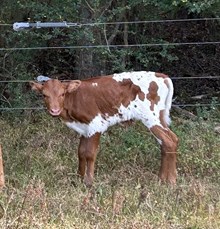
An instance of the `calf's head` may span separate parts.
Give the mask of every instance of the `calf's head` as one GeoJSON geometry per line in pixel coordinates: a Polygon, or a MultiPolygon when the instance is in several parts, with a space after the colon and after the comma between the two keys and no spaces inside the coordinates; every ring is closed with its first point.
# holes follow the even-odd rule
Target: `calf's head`
{"type": "Polygon", "coordinates": [[[62,82],[58,80],[54,79],[51,79],[42,84],[40,83],[35,82],[31,81],[30,83],[32,90],[38,91],[39,92],[44,96],[44,100],[46,105],[49,112],[52,116],[59,116],[63,110],[64,102],[66,93],[70,93],[76,90],[80,86],[81,82],[80,80],[75,80],[67,82],[62,82]]]}

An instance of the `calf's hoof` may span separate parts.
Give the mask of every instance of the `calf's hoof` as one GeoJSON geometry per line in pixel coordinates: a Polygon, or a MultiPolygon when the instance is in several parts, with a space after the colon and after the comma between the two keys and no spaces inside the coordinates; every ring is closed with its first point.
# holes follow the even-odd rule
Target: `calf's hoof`
{"type": "Polygon", "coordinates": [[[91,188],[93,183],[93,179],[91,177],[85,176],[84,179],[84,181],[83,181],[86,186],[86,187],[91,188]]]}
{"type": "Polygon", "coordinates": [[[174,174],[160,174],[159,177],[162,182],[167,183],[173,186],[177,185],[176,184],[176,175],[174,174]]]}

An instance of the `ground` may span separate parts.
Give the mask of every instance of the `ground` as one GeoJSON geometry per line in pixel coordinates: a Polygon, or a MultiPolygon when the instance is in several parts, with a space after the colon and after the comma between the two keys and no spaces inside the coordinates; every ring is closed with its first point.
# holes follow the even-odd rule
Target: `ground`
{"type": "Polygon", "coordinates": [[[102,136],[101,143],[96,165],[95,180],[93,187],[89,189],[84,186],[77,175],[77,147],[80,137],[61,123],[59,119],[53,118],[42,111],[34,113],[30,112],[15,116],[8,113],[2,114],[0,121],[1,130],[0,137],[3,153],[6,187],[1,190],[0,205],[0,228],[22,228],[63,229],[74,228],[81,229],[98,228],[105,229],[114,228],[185,229],[195,229],[220,228],[220,198],[219,194],[220,186],[219,170],[220,166],[220,141],[219,134],[214,129],[220,118],[200,119],[192,121],[173,115],[172,129],[180,137],[180,144],[178,154],[178,178],[177,185],[173,187],[159,182],[157,177],[160,163],[160,149],[156,141],[140,122],[130,127],[115,126],[102,136]]]}

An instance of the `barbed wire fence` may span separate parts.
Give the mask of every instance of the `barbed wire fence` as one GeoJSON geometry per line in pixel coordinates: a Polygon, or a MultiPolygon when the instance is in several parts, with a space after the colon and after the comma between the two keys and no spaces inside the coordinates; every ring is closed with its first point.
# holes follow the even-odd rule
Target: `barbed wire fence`
{"type": "MultiPolygon", "coordinates": [[[[78,26],[82,27],[83,26],[92,26],[105,25],[109,25],[126,24],[138,24],[155,23],[165,23],[188,22],[208,21],[220,21],[220,18],[218,17],[214,17],[212,18],[200,18],[182,19],[171,19],[157,20],[153,20],[135,21],[127,21],[109,22],[101,22],[83,23],[73,23],[73,25],[72,26],[70,22],[70,25],[67,27],[73,27],[78,26]]],[[[14,25],[10,23],[0,23],[0,26],[8,26],[12,27],[14,25]]]]}
{"type": "MultiPolygon", "coordinates": [[[[189,45],[193,46],[214,45],[219,45],[220,41],[201,41],[203,42],[197,41],[199,42],[185,42],[163,43],[154,43],[140,44],[112,45],[107,44],[103,45],[84,45],[76,46],[78,45],[70,46],[65,46],[43,47],[18,47],[0,48],[0,51],[14,51],[35,50],[40,50],[63,49],[85,49],[108,48],[106,49],[115,48],[120,48],[145,47],[168,46],[189,46],[189,45]]],[[[90,23],[73,23],[68,26],[69,27],[76,26],[80,27],[87,26],[111,25],[124,24],[135,24],[158,23],[171,23],[186,22],[209,21],[220,21],[220,18],[197,18],[193,19],[184,19],[162,20],[136,21],[130,21],[110,22],[96,23],[98,22],[90,23]]],[[[171,80],[185,80],[212,79],[220,80],[220,76],[215,76],[209,75],[207,76],[197,77],[193,76],[185,77],[171,76],[171,80]]],[[[173,107],[201,107],[220,106],[220,103],[213,103],[215,104],[209,103],[197,103],[195,104],[173,104],[173,107]]],[[[0,107],[0,111],[5,111],[32,110],[45,110],[45,107],[0,107]]],[[[0,80],[0,83],[29,83],[29,80],[0,80]]],[[[12,27],[14,25],[8,23],[6,24],[0,23],[0,26],[8,27],[12,27]]]]}

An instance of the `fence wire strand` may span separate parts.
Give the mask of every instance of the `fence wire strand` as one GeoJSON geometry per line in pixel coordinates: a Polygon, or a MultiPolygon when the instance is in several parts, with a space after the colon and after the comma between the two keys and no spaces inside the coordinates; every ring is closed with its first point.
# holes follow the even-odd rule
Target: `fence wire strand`
{"type": "MultiPolygon", "coordinates": [[[[37,50],[60,49],[73,49],[96,48],[114,48],[143,47],[166,46],[173,46],[196,45],[216,45],[220,44],[220,41],[206,41],[204,42],[185,42],[163,43],[141,44],[118,45],[94,45],[72,46],[68,46],[46,47],[20,47],[4,48],[0,48],[0,51],[12,51],[33,50],[37,50]]],[[[209,21],[220,20],[220,18],[196,18],[194,19],[179,19],[157,20],[138,21],[134,21],[106,22],[83,23],[78,23],[77,27],[78,26],[90,26],[107,25],[130,24],[135,24],[158,23],[171,23],[186,22],[209,21]]],[[[0,108],[0,111],[8,111],[29,110],[45,110],[45,107],[6,107],[4,108],[0,108]]],[[[173,104],[172,107],[201,107],[220,106],[220,104],[202,104],[196,103],[198,104],[173,104]]],[[[193,77],[195,76],[189,77],[181,77],[175,76],[170,78],[174,80],[198,79],[220,79],[220,76],[213,76],[193,77]]],[[[0,83],[27,83],[31,80],[2,80],[0,83]]],[[[5,23],[0,23],[0,26],[13,26],[13,24],[5,23]]]]}
{"type": "MultiPolygon", "coordinates": [[[[2,107],[4,108],[0,108],[0,111],[11,111],[26,110],[46,110],[46,108],[44,107],[2,107]]],[[[215,107],[220,106],[220,103],[212,104],[202,104],[199,103],[195,104],[173,104],[172,107],[213,107],[211,106],[215,107]]]]}
{"type": "MultiPolygon", "coordinates": [[[[185,22],[189,22],[206,21],[216,21],[220,20],[220,18],[216,17],[214,18],[200,18],[182,19],[171,19],[153,20],[135,21],[128,21],[110,22],[99,22],[85,23],[81,23],[75,22],[78,24],[76,25],[72,25],[70,24],[69,27],[81,26],[94,26],[103,25],[107,25],[130,24],[139,24],[156,23],[168,23],[185,22]]],[[[0,26],[13,26],[13,24],[9,23],[0,23],[0,26]]],[[[68,22],[66,23],[71,23],[72,22],[68,22]]],[[[61,21],[59,22],[64,22],[62,21],[61,21]]],[[[51,20],[50,22],[52,22],[51,20]]]]}
{"type": "Polygon", "coordinates": [[[140,44],[116,45],[94,45],[68,46],[61,46],[43,47],[23,47],[5,48],[0,48],[0,51],[15,51],[34,50],[40,50],[67,49],[82,49],[101,48],[116,48],[143,47],[148,47],[167,46],[175,46],[198,45],[216,45],[220,44],[220,41],[206,41],[204,42],[184,42],[166,43],[156,43],[140,44]]]}
{"type": "MultiPolygon", "coordinates": [[[[192,76],[182,77],[174,76],[172,77],[173,76],[169,77],[173,80],[184,80],[188,79],[191,80],[195,79],[199,80],[200,78],[200,80],[207,79],[220,79],[220,76],[194,76],[190,77],[192,76]]],[[[0,83],[29,83],[30,81],[37,80],[35,79],[31,79],[29,80],[0,80],[0,83]]],[[[60,80],[63,81],[71,81],[69,80],[60,80]]]]}

